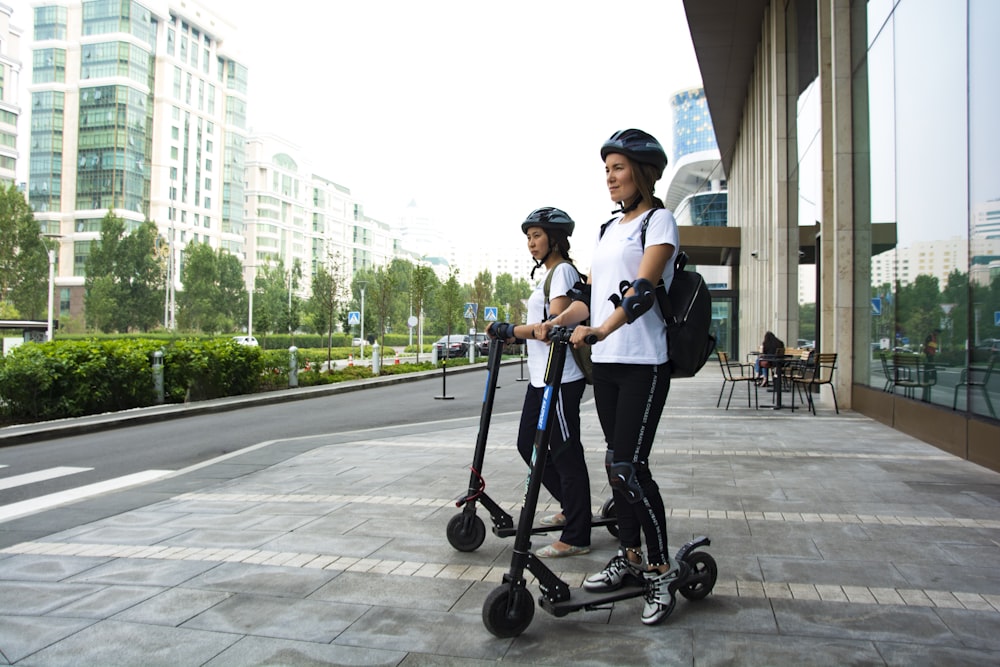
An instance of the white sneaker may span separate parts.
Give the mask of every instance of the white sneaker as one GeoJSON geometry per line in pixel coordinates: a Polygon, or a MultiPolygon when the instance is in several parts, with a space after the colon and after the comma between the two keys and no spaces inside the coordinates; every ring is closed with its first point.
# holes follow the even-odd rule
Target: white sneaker
{"type": "Polygon", "coordinates": [[[643,576],[640,568],[641,564],[633,563],[628,559],[623,550],[619,549],[618,553],[608,563],[602,571],[586,578],[583,585],[584,589],[590,591],[608,591],[615,590],[621,587],[626,576],[630,574],[639,579],[643,576]]]}
{"type": "Polygon", "coordinates": [[[668,558],[670,568],[666,572],[648,571],[642,573],[647,587],[641,619],[644,624],[655,625],[671,614],[675,604],[675,592],[680,579],[681,572],[679,564],[672,558],[668,558]]]}

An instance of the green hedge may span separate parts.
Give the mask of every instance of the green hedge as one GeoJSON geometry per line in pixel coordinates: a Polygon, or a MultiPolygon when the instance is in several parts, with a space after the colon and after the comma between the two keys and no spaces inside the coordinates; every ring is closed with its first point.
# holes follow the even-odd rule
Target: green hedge
{"type": "MultiPolygon", "coordinates": [[[[85,339],[58,339],[52,342],[23,344],[0,359],[0,423],[7,424],[84,416],[154,405],[156,400],[152,368],[155,351],[163,352],[164,399],[166,403],[178,403],[288,388],[291,360],[288,348],[268,349],[237,344],[232,337],[148,337],[95,338],[85,339]]],[[[372,377],[371,367],[359,365],[328,372],[319,371],[328,354],[326,347],[299,349],[296,356],[299,387],[372,377]]],[[[385,358],[380,368],[381,376],[433,369],[429,356],[419,364],[411,363],[394,364],[391,356],[385,358]]],[[[345,359],[352,349],[342,347],[331,350],[333,359],[345,359]]],[[[464,358],[447,360],[449,366],[463,365],[469,362],[464,358]]]]}

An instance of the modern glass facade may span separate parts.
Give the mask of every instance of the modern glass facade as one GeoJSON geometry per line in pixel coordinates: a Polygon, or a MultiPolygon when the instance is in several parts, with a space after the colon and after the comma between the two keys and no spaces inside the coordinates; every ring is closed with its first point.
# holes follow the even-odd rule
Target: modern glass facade
{"type": "Polygon", "coordinates": [[[895,223],[898,242],[891,248],[869,247],[870,265],[859,266],[856,299],[870,303],[866,317],[855,323],[855,381],[890,390],[899,375],[894,363],[913,356],[922,366],[921,385],[911,398],[995,419],[1000,408],[1000,368],[985,387],[976,386],[1000,354],[1000,127],[995,121],[1000,104],[1000,80],[995,71],[1000,58],[1000,4],[992,0],[969,0],[942,5],[932,0],[901,0],[897,2],[852,2],[852,94],[854,99],[855,223],[859,238],[869,238],[868,229],[880,223],[895,223]]]}
{"type": "Polygon", "coordinates": [[[716,139],[704,90],[699,88],[682,91],[674,95],[671,103],[673,115],[674,162],[679,161],[683,156],[698,152],[718,150],[716,139]]]}

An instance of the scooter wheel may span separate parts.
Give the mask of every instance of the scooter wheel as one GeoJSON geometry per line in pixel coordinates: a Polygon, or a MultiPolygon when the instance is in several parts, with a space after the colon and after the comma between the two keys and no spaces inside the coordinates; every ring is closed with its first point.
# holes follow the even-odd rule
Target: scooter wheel
{"type": "MultiPolygon", "coordinates": [[[[602,519],[616,519],[617,515],[615,509],[615,502],[613,497],[604,502],[600,510],[600,515],[602,519]]],[[[611,535],[616,538],[619,536],[618,524],[616,522],[606,524],[606,528],[611,535]]]]}
{"type": "Polygon", "coordinates": [[[482,614],[484,624],[488,631],[498,638],[508,638],[520,635],[530,624],[534,615],[534,603],[532,597],[525,588],[507,583],[495,588],[487,597],[484,602],[482,614]]]}
{"type": "Polygon", "coordinates": [[[706,597],[713,589],[717,579],[717,563],[711,555],[702,551],[694,551],[684,558],[690,569],[685,581],[678,590],[687,600],[700,600],[706,597]]]}
{"type": "Polygon", "coordinates": [[[485,541],[486,529],[484,522],[477,516],[473,515],[466,525],[466,517],[464,513],[459,513],[450,520],[447,526],[447,538],[450,544],[457,550],[464,552],[470,552],[476,550],[485,541]]]}

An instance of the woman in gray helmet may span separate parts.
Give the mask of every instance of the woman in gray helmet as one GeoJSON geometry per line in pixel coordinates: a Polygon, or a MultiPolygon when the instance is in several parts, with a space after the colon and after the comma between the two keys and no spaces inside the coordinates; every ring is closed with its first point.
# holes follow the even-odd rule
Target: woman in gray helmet
{"type": "Polygon", "coordinates": [[[630,129],[614,133],[601,147],[609,194],[618,207],[614,218],[602,226],[592,260],[590,304],[577,300],[550,324],[572,325],[590,316],[591,326],[577,326],[570,341],[577,346],[594,340],[592,353],[595,403],[607,446],[605,465],[614,499],[619,531],[620,549],[602,571],[586,578],[584,588],[598,592],[620,588],[626,576],[646,578],[648,589],[641,618],[644,624],[656,624],[670,613],[671,588],[676,588],[679,577],[678,564],[668,552],[665,508],[658,486],[651,475],[648,458],[670,384],[670,366],[667,354],[665,325],[656,302],[654,287],[661,279],[669,290],[678,246],[678,231],[673,215],[652,192],[667,165],[667,157],[658,141],[646,132],[630,129]],[[646,541],[646,562],[642,552],[642,538],[646,541]]]}
{"type": "MultiPolygon", "coordinates": [[[[569,258],[570,242],[575,223],[563,210],[547,207],[534,210],[521,225],[535,266],[532,271],[532,279],[537,269],[545,267],[545,276],[535,287],[528,299],[527,324],[519,325],[496,323],[488,332],[509,340],[525,339],[528,350],[529,381],[523,406],[517,442],[519,452],[526,463],[530,463],[545,383],[544,378],[548,354],[545,332],[539,325],[548,318],[562,312],[571,303],[567,293],[582,278],[569,258]]],[[[586,386],[585,377],[571,354],[567,354],[554,416],[554,424],[542,483],[561,507],[561,512],[541,520],[544,525],[562,525],[562,533],[557,541],[536,551],[538,557],[562,557],[589,553],[592,515],[589,477],[580,436],[580,402],[586,386]]]]}

